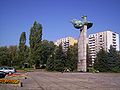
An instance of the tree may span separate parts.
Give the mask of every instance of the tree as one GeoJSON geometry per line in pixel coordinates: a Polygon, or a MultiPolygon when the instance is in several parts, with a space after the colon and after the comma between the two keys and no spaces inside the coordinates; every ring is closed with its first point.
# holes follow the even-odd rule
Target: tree
{"type": "Polygon", "coordinates": [[[86,59],[87,63],[87,67],[89,67],[93,65],[92,62],[92,57],[91,59],[90,52],[89,45],[87,43],[87,53],[86,57],[87,61],[86,59]]]}
{"type": "Polygon", "coordinates": [[[65,64],[66,58],[62,48],[62,45],[58,45],[60,46],[57,48],[56,47],[55,54],[54,66],[54,70],[57,71],[63,71],[65,68],[65,64]]]}
{"type": "Polygon", "coordinates": [[[78,62],[77,55],[78,55],[77,44],[73,45],[75,46],[69,46],[68,50],[67,51],[67,55],[66,64],[66,68],[70,70],[71,71],[78,69],[77,68],[77,60],[78,62]]]}
{"type": "Polygon", "coordinates": [[[95,69],[100,71],[103,72],[109,71],[108,62],[108,53],[102,48],[97,54],[94,64],[94,67],[95,69]]]}
{"type": "Polygon", "coordinates": [[[74,55],[73,53],[75,62],[74,69],[75,70],[77,70],[78,56],[78,43],[76,43],[75,45],[74,43],[73,49],[74,55]]]}
{"type": "Polygon", "coordinates": [[[19,64],[17,64],[21,67],[25,65],[24,64],[26,59],[25,55],[26,53],[25,54],[26,50],[26,44],[25,46],[26,40],[26,33],[24,32],[23,31],[20,37],[19,44],[19,53],[18,57],[19,61],[18,60],[19,64]]]}
{"type": "Polygon", "coordinates": [[[40,64],[42,64],[42,60],[41,62],[42,58],[41,60],[42,52],[41,47],[42,47],[41,43],[42,37],[42,25],[38,23],[35,21],[33,26],[30,30],[29,42],[30,46],[30,58],[31,62],[30,60],[32,66],[33,64],[35,67],[39,67],[40,64]]]}
{"type": "Polygon", "coordinates": [[[43,39],[41,48],[42,50],[42,55],[41,64],[44,66],[49,58],[50,56],[50,54],[51,56],[53,52],[55,48],[55,47],[54,43],[51,41],[44,40],[43,39]]]}
{"type": "Polygon", "coordinates": [[[109,51],[108,52],[103,50],[102,48],[97,54],[97,56],[95,60],[94,67],[96,69],[102,72],[120,72],[120,55],[118,51],[116,51],[115,47],[114,49],[112,45],[111,44],[109,51]]]}
{"type": "Polygon", "coordinates": [[[9,46],[8,51],[9,54],[11,59],[10,62],[11,62],[11,66],[14,66],[19,65],[18,60],[17,56],[18,58],[18,47],[16,46],[9,46]]]}
{"type": "Polygon", "coordinates": [[[0,47],[0,66],[10,66],[11,64],[11,59],[9,54],[8,49],[7,47],[0,47]]]}
{"type": "Polygon", "coordinates": [[[74,46],[70,46],[67,51],[68,52],[64,52],[62,48],[61,43],[58,47],[57,45],[47,61],[46,69],[50,71],[61,71],[69,69],[71,71],[72,71],[77,69],[77,60],[78,62],[77,57],[78,53],[77,50],[78,52],[77,48],[78,50],[77,45],[76,43],[74,46]]]}
{"type": "Polygon", "coordinates": [[[30,56],[30,48],[27,46],[26,45],[25,56],[24,67],[30,67],[30,58],[29,60],[30,56]]]}
{"type": "Polygon", "coordinates": [[[118,52],[119,51],[116,51],[115,47],[114,49],[112,45],[111,44],[108,54],[108,63],[109,71],[116,72],[120,72],[120,56],[118,52]]]}
{"type": "MultiPolygon", "coordinates": [[[[56,59],[56,51],[58,50],[58,46],[54,45],[54,49],[51,53],[51,54],[48,59],[46,63],[46,70],[51,71],[56,71],[55,67],[56,59]]],[[[52,42],[51,43],[52,45],[52,42]]]]}
{"type": "Polygon", "coordinates": [[[50,71],[54,71],[56,69],[54,68],[55,62],[55,53],[52,53],[48,59],[46,63],[46,70],[50,71]]]}

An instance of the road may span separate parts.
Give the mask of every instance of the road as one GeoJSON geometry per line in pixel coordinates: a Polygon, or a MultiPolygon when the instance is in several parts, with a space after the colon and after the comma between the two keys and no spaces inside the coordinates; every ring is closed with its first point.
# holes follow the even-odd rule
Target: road
{"type": "Polygon", "coordinates": [[[13,89],[16,90],[16,89],[19,90],[120,90],[120,73],[93,73],[95,74],[91,73],[66,73],[50,72],[28,72],[28,76],[30,76],[26,79],[22,79],[23,83],[23,87],[18,87],[13,89]]]}

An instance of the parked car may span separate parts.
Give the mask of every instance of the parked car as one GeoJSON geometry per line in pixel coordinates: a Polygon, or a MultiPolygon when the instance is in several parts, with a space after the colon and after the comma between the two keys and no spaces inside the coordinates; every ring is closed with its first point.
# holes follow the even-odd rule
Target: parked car
{"type": "Polygon", "coordinates": [[[1,71],[0,72],[0,78],[4,78],[6,75],[6,73],[1,71]]]}
{"type": "Polygon", "coordinates": [[[16,69],[12,67],[2,66],[4,67],[0,67],[0,71],[5,72],[7,74],[11,74],[16,72],[16,69]]]}

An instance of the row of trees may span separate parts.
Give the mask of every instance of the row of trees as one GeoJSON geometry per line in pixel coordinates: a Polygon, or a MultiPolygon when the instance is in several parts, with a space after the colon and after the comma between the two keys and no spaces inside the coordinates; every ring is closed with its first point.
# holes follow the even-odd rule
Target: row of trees
{"type": "Polygon", "coordinates": [[[103,72],[120,72],[120,52],[116,51],[116,49],[111,46],[110,47],[110,48],[108,52],[103,49],[100,50],[97,54],[97,56],[95,60],[94,67],[95,69],[100,71],[103,72]]]}
{"type": "MultiPolygon", "coordinates": [[[[58,46],[60,47],[54,45],[54,44],[52,41],[42,40],[42,25],[38,23],[35,21],[33,25],[30,30],[29,43],[30,46],[27,46],[26,43],[26,33],[22,31],[19,42],[19,46],[18,46],[0,47],[0,66],[4,65],[9,66],[15,66],[19,68],[29,67],[40,68],[46,67],[47,70],[52,71],[61,71],[69,69],[71,71],[73,71],[77,69],[77,57],[78,55],[77,44],[73,46],[69,46],[67,51],[65,53],[62,49],[62,45],[58,46]]],[[[120,54],[116,49],[111,46],[109,52],[104,51],[104,49],[101,49],[97,54],[97,58],[96,56],[95,62],[93,67],[97,70],[104,72],[109,71],[116,72],[120,72],[120,54]]],[[[91,62],[89,54],[87,54],[87,64],[89,65],[91,62]]],[[[89,52],[89,48],[87,45],[87,53],[89,52]]]]}
{"type": "MultiPolygon", "coordinates": [[[[38,51],[34,57],[34,59],[30,59],[33,55],[31,57],[30,47],[27,46],[20,42],[19,48],[18,46],[1,47],[0,48],[0,66],[13,66],[19,68],[31,67],[38,68],[43,68],[41,67],[46,66],[46,69],[50,71],[64,71],[62,70],[69,69],[71,71],[76,70],[77,66],[77,45],[71,46],[69,48],[67,52],[63,52],[61,44],[59,47],[55,46],[53,42],[51,41],[43,40],[41,44],[43,45],[40,47],[41,53],[39,53],[42,55],[38,56],[39,55],[38,51]]],[[[25,35],[22,32],[21,36],[25,35]]]]}
{"type": "Polygon", "coordinates": [[[54,71],[63,71],[64,69],[68,69],[72,71],[77,69],[77,45],[69,47],[67,52],[63,52],[61,44],[59,47],[54,45],[54,43],[52,41],[42,40],[42,25],[38,23],[35,21],[33,25],[30,30],[29,43],[30,46],[27,46],[26,43],[26,33],[24,32],[22,32],[19,40],[19,46],[18,46],[0,47],[0,66],[4,65],[7,66],[15,66],[19,68],[26,67],[42,68],[43,66],[46,67],[47,70],[54,71]]]}

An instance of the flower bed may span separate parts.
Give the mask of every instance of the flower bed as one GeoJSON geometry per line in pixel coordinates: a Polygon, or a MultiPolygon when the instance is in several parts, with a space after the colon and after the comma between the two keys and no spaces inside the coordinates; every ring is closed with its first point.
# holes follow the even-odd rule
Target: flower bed
{"type": "Polygon", "coordinates": [[[21,76],[21,74],[9,74],[6,76],[21,76]]]}
{"type": "Polygon", "coordinates": [[[9,74],[5,76],[7,77],[4,78],[11,79],[27,79],[28,76],[26,74],[22,74],[17,73],[13,74],[9,74]]]}
{"type": "Polygon", "coordinates": [[[3,85],[15,86],[22,87],[22,82],[20,80],[16,80],[6,79],[0,79],[0,84],[3,85]]]}
{"type": "Polygon", "coordinates": [[[19,84],[20,82],[20,80],[16,80],[4,79],[0,79],[0,84],[19,84]]]}
{"type": "Polygon", "coordinates": [[[5,79],[0,79],[0,84],[3,85],[16,86],[22,87],[23,85],[21,81],[23,79],[27,79],[27,74],[23,74],[15,73],[14,74],[10,74],[6,75],[5,79]]]}

